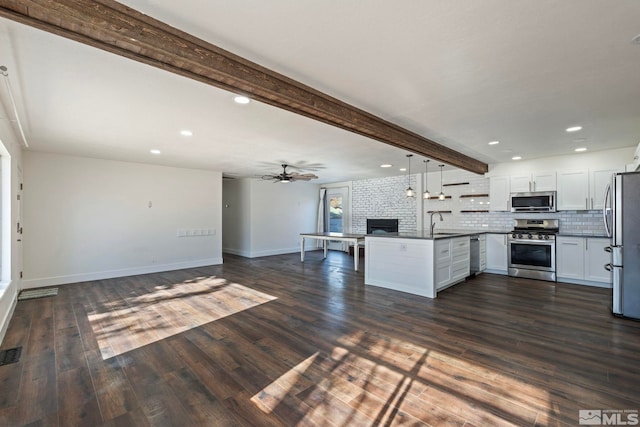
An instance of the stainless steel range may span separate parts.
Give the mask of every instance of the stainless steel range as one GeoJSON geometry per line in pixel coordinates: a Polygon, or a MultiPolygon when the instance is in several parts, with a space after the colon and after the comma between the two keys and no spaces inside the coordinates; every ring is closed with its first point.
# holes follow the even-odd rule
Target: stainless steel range
{"type": "Polygon", "coordinates": [[[557,219],[514,219],[514,230],[508,236],[508,261],[509,265],[508,272],[509,276],[530,278],[556,282],[556,238],[559,228],[557,219]]]}

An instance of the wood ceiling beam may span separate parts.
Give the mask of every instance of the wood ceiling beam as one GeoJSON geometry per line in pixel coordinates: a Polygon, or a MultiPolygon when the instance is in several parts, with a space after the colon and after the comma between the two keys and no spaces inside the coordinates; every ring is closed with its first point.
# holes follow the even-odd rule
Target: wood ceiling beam
{"type": "Polygon", "coordinates": [[[0,0],[0,16],[98,48],[214,86],[239,94],[245,94],[253,99],[329,124],[417,154],[422,155],[481,175],[489,170],[486,164],[330,96],[195,37],[112,0],[0,0]]]}

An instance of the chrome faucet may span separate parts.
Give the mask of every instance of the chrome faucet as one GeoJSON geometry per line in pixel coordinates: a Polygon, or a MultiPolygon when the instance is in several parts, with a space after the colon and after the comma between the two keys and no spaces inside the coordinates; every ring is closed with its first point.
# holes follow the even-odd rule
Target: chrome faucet
{"type": "Polygon", "coordinates": [[[432,211],[430,215],[430,226],[431,236],[433,236],[434,232],[435,225],[436,225],[433,219],[434,214],[438,214],[439,216],[440,221],[443,221],[443,216],[442,218],[441,212],[437,211],[432,211]]]}

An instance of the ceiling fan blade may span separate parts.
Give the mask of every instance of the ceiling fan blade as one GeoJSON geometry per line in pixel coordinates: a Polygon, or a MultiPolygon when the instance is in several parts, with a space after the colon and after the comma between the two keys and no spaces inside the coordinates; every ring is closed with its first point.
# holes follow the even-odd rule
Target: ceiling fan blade
{"type": "Polygon", "coordinates": [[[305,179],[307,180],[312,179],[316,179],[319,177],[314,174],[310,173],[304,174],[299,174],[294,172],[294,173],[291,174],[291,176],[296,178],[297,179],[305,179]]]}
{"type": "Polygon", "coordinates": [[[315,175],[311,174],[306,174],[302,175],[298,175],[292,176],[291,177],[292,180],[301,181],[310,181],[311,179],[315,179],[319,178],[315,175]]]}

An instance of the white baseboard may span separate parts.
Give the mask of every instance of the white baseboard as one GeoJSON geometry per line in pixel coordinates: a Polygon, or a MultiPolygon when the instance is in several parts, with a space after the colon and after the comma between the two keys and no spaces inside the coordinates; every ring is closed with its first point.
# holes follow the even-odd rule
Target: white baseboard
{"type": "MultiPolygon", "coordinates": [[[[223,253],[228,253],[248,258],[255,258],[269,256],[286,254],[295,253],[300,253],[300,247],[294,247],[292,248],[284,248],[271,250],[259,251],[251,251],[239,250],[228,248],[223,248],[223,253]]],[[[315,249],[309,249],[314,251],[315,249]]]]}
{"type": "Polygon", "coordinates": [[[508,275],[508,272],[505,270],[500,270],[486,269],[481,272],[486,273],[500,275],[508,275]]]}
{"type": "Polygon", "coordinates": [[[9,324],[14,312],[17,302],[17,293],[13,292],[10,292],[11,287],[10,285],[5,288],[4,293],[0,298],[10,298],[11,302],[9,308],[4,315],[1,321],[0,326],[0,343],[1,345],[6,334],[9,324]]]}
{"type": "Polygon", "coordinates": [[[49,277],[34,279],[27,279],[23,280],[23,289],[28,289],[90,281],[129,276],[134,275],[145,274],[176,270],[222,264],[224,259],[220,258],[213,258],[165,264],[129,268],[125,269],[95,272],[53,277],[49,277]]]}
{"type": "Polygon", "coordinates": [[[610,289],[614,286],[610,283],[598,282],[569,278],[558,277],[556,282],[563,283],[576,284],[586,286],[598,287],[603,288],[608,288],[610,289]]]}
{"type": "Polygon", "coordinates": [[[222,251],[223,253],[227,253],[239,256],[246,257],[250,257],[250,252],[242,250],[238,250],[230,248],[223,248],[222,251]]]}
{"type": "Polygon", "coordinates": [[[254,258],[268,256],[278,255],[294,253],[300,253],[300,247],[295,247],[291,248],[284,248],[271,250],[257,251],[252,251],[249,257],[254,258]]]}

